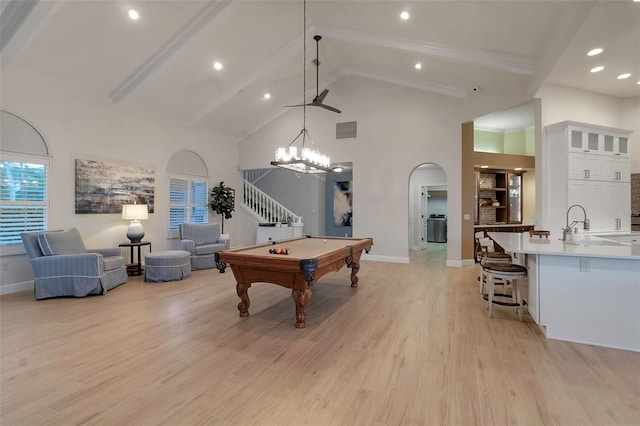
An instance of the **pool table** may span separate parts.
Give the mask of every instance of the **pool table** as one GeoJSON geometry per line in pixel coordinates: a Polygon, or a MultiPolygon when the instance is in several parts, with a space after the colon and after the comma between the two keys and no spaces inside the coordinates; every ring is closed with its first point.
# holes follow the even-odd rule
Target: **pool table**
{"type": "Polygon", "coordinates": [[[250,301],[248,291],[252,283],[259,282],[273,283],[291,289],[296,309],[296,328],[305,328],[306,313],[305,309],[312,295],[311,288],[321,277],[330,272],[339,270],[345,265],[351,269],[351,287],[358,287],[358,274],[360,258],[363,250],[368,253],[373,244],[372,238],[352,238],[312,237],[308,236],[300,238],[279,241],[222,251],[217,253],[217,261],[230,265],[237,283],[236,287],[240,302],[238,306],[241,318],[249,316],[250,301]],[[288,254],[272,254],[270,251],[289,248],[288,254]]]}

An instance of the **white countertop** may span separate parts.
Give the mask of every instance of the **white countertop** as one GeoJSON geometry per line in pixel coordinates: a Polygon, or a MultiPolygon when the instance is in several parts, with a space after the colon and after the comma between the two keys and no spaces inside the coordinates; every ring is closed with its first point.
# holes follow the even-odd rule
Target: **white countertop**
{"type": "Polygon", "coordinates": [[[495,228],[504,227],[519,227],[534,226],[534,224],[521,223],[519,224],[496,223],[494,224],[482,224],[474,225],[474,228],[478,229],[479,228],[492,228],[497,227],[495,228]]]}
{"type": "MultiPolygon", "coordinates": [[[[516,253],[568,256],[608,258],[640,260],[640,234],[636,233],[632,234],[628,232],[614,236],[614,233],[599,236],[591,234],[579,234],[580,244],[561,241],[561,233],[551,234],[548,238],[530,237],[528,233],[494,232],[489,232],[488,236],[507,252],[516,253]],[[633,235],[638,237],[636,243],[611,239],[623,237],[626,235],[633,235]]],[[[625,238],[630,240],[633,238],[625,238]]]]}

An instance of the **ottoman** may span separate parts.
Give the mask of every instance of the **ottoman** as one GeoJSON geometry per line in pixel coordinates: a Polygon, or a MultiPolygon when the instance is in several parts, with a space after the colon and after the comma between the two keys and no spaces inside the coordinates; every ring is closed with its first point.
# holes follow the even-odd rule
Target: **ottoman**
{"type": "Polygon", "coordinates": [[[190,256],[189,252],[181,250],[172,250],[149,253],[145,257],[144,282],[163,282],[181,280],[191,275],[191,269],[190,256]]]}

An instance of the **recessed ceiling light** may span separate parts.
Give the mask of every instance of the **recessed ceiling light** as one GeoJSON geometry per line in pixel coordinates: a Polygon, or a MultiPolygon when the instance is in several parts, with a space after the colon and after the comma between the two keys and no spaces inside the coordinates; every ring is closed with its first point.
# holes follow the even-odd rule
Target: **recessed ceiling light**
{"type": "Polygon", "coordinates": [[[128,11],[128,15],[130,19],[134,20],[138,20],[139,18],[139,14],[136,10],[132,9],[129,9],[128,11]]]}
{"type": "Polygon", "coordinates": [[[515,171],[519,171],[522,170],[522,167],[518,167],[514,168],[515,171]]]}
{"type": "Polygon", "coordinates": [[[483,165],[479,168],[486,169],[489,167],[487,165],[483,165]]]}
{"type": "Polygon", "coordinates": [[[603,52],[603,49],[601,48],[595,48],[591,50],[586,54],[589,56],[594,56],[598,55],[603,52]]]}
{"type": "Polygon", "coordinates": [[[621,80],[624,79],[631,77],[630,76],[632,75],[629,73],[624,73],[619,75],[618,74],[617,79],[621,80]]]}
{"type": "Polygon", "coordinates": [[[401,20],[408,20],[410,17],[410,15],[408,11],[405,10],[400,13],[401,20]]]}
{"type": "Polygon", "coordinates": [[[213,64],[214,69],[219,70],[221,70],[223,67],[221,62],[217,61],[213,64]]]}
{"type": "Polygon", "coordinates": [[[604,66],[597,66],[595,67],[590,70],[590,72],[595,73],[599,72],[603,70],[604,70],[604,66]]]}
{"type": "Polygon", "coordinates": [[[339,172],[338,173],[343,171],[343,168],[339,166],[338,166],[336,168],[335,166],[332,170],[335,172],[339,172]]]}
{"type": "Polygon", "coordinates": [[[636,84],[640,85],[640,80],[636,82],[638,83],[636,84]]]}
{"type": "Polygon", "coordinates": [[[421,70],[420,69],[422,68],[422,64],[420,63],[416,63],[415,65],[415,69],[421,70]]]}
{"type": "Polygon", "coordinates": [[[264,95],[264,99],[270,99],[271,97],[270,93],[265,93],[264,95]]]}

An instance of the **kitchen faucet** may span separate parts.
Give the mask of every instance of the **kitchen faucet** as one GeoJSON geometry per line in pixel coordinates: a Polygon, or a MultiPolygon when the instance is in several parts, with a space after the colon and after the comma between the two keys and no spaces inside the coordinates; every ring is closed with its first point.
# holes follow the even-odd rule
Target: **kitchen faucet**
{"type": "Polygon", "coordinates": [[[574,204],[568,208],[566,215],[566,228],[562,228],[563,234],[562,241],[566,241],[566,236],[571,233],[574,226],[579,223],[583,223],[583,230],[588,231],[590,228],[590,223],[588,217],[587,219],[586,211],[583,206],[578,204],[574,204]],[[584,216],[584,221],[574,221],[569,225],[569,213],[573,207],[578,207],[583,210],[584,216]]]}

